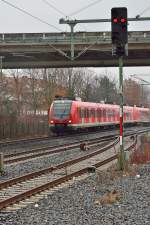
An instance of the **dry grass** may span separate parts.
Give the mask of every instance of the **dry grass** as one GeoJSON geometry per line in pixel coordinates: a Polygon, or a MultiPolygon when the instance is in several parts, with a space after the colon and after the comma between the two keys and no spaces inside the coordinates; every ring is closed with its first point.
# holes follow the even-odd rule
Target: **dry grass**
{"type": "Polygon", "coordinates": [[[144,135],[140,137],[140,145],[137,150],[136,148],[133,153],[130,156],[130,161],[133,165],[134,162],[134,164],[138,164],[149,163],[150,161],[150,135],[144,135]]]}
{"type": "MultiPolygon", "coordinates": [[[[132,165],[128,165],[128,170],[124,171],[119,170],[117,163],[106,170],[102,171],[98,170],[96,172],[96,187],[97,191],[98,189],[102,190],[102,188],[106,189],[106,186],[108,189],[110,185],[114,183],[115,180],[119,179],[123,179],[128,176],[133,176],[135,177],[138,173],[139,175],[139,166],[134,164],[132,165]],[[101,185],[104,184],[104,186],[101,185]]],[[[99,204],[103,205],[104,204],[113,204],[117,202],[121,199],[123,195],[119,192],[115,190],[111,191],[107,191],[107,193],[102,196],[98,197],[95,201],[95,204],[99,205],[99,204]]]]}
{"type": "Polygon", "coordinates": [[[121,193],[116,191],[117,190],[114,190],[109,192],[103,196],[98,198],[98,199],[95,200],[95,204],[103,204],[101,205],[106,204],[113,204],[117,202],[121,199],[121,193]]]}
{"type": "Polygon", "coordinates": [[[130,157],[130,163],[135,164],[141,164],[150,162],[150,145],[148,149],[147,145],[143,150],[134,151],[130,157]]]}
{"type": "Polygon", "coordinates": [[[128,165],[127,170],[123,171],[122,171],[118,169],[118,165],[116,164],[110,167],[106,170],[97,170],[96,173],[96,182],[98,186],[101,184],[111,184],[114,180],[128,176],[136,176],[138,173],[139,169],[138,165],[134,164],[133,165],[129,164],[128,165]]]}

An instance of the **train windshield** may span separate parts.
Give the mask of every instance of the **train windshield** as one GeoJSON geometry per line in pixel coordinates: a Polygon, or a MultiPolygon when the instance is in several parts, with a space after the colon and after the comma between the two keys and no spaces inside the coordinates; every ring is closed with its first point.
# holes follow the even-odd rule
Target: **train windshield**
{"type": "Polygon", "coordinates": [[[70,113],[71,107],[71,101],[67,102],[65,101],[61,101],[63,102],[54,102],[53,109],[53,115],[58,118],[64,119],[68,117],[70,113]]]}

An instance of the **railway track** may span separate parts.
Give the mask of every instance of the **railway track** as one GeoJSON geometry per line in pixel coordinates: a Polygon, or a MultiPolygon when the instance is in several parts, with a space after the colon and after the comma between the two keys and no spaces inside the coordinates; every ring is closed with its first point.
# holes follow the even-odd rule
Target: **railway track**
{"type": "MultiPolygon", "coordinates": [[[[8,211],[13,209],[13,207],[8,207],[21,201],[21,204],[28,199],[30,204],[31,202],[29,197],[42,192],[50,188],[51,189],[65,182],[67,182],[76,177],[80,176],[89,172],[89,166],[90,164],[90,169],[99,167],[105,165],[114,160],[117,159],[117,153],[112,155],[111,157],[107,157],[102,161],[102,153],[106,152],[116,144],[118,143],[118,139],[113,143],[109,144],[109,145],[102,148],[84,156],[59,164],[49,168],[32,173],[19,177],[0,183],[0,210],[7,208],[8,211]],[[67,167],[67,175],[65,175],[67,167]]],[[[129,150],[135,146],[136,142],[135,140],[134,143],[125,150],[129,150]]],[[[139,134],[143,133],[145,131],[140,131],[139,134]]],[[[131,132],[130,135],[134,135],[131,132]]],[[[94,145],[97,143],[93,143],[94,145]]]]}
{"type": "MultiPolygon", "coordinates": [[[[28,159],[31,159],[48,155],[55,154],[62,152],[71,150],[80,147],[80,145],[79,141],[75,141],[71,144],[63,144],[61,145],[38,148],[34,149],[24,152],[15,153],[7,155],[4,155],[4,163],[6,164],[10,164],[18,162],[22,162],[28,159]]],[[[115,135],[108,135],[105,137],[95,138],[87,140],[84,140],[84,143],[87,143],[89,147],[92,147],[94,144],[94,146],[98,144],[105,144],[105,142],[108,142],[117,138],[115,135]]]]}
{"type": "MultiPolygon", "coordinates": [[[[96,138],[86,139],[83,141],[82,140],[79,144],[79,141],[75,141],[71,144],[64,144],[55,146],[43,147],[33,149],[26,151],[16,153],[8,154],[9,155],[5,154],[4,157],[4,163],[6,164],[10,164],[17,163],[36,158],[41,157],[47,156],[53,154],[58,154],[58,153],[67,151],[71,150],[75,148],[79,148],[81,143],[83,142],[88,144],[89,147],[91,147],[94,145],[113,140],[117,138],[117,135],[107,135],[100,137],[96,138]]],[[[136,132],[131,131],[127,132],[125,136],[134,135],[142,133],[148,130],[146,129],[138,131],[138,133],[136,132]]]]}
{"type": "Polygon", "coordinates": [[[54,167],[49,167],[49,168],[32,173],[16,178],[0,183],[0,209],[7,207],[10,205],[29,197],[35,194],[59,184],[66,181],[71,179],[75,176],[78,176],[84,173],[87,173],[89,169],[89,165],[91,166],[102,165],[102,164],[113,160],[117,158],[117,154],[114,155],[103,161],[101,160],[102,156],[101,155],[108,150],[118,143],[118,140],[116,140],[115,143],[112,143],[91,153],[81,157],[59,164],[54,167]],[[67,167],[68,174],[64,175],[67,167]],[[96,161],[98,160],[99,162],[96,161]]]}
{"type": "MultiPolygon", "coordinates": [[[[20,145],[27,143],[27,144],[31,142],[33,143],[34,142],[45,140],[50,140],[52,137],[52,139],[56,139],[56,140],[60,138],[60,136],[56,137],[58,136],[53,137],[55,136],[37,136],[39,137],[35,137],[23,138],[19,139],[1,140],[0,143],[0,147],[4,147],[9,146],[19,145],[22,144],[20,145]]],[[[86,132],[82,132],[79,134],[70,134],[69,136],[77,136],[77,137],[88,133],[86,132]]],[[[93,133],[98,133],[101,131],[91,131],[90,133],[92,134],[93,133]]],[[[68,137],[68,134],[66,135],[61,136],[64,138],[68,137]]],[[[110,133],[111,131],[113,132],[114,132],[114,128],[113,131],[111,130],[113,129],[109,129],[110,133]]],[[[115,132],[118,132],[117,128],[116,130],[115,128],[115,132]]],[[[129,128],[132,129],[134,128],[129,128]]],[[[137,128],[139,128],[138,126],[137,128]]],[[[106,130],[105,132],[107,132],[106,130]]]]}
{"type": "Polygon", "coordinates": [[[38,137],[23,138],[19,139],[9,140],[5,141],[7,140],[1,141],[0,142],[0,147],[11,146],[16,145],[23,144],[31,142],[37,142],[35,141],[46,140],[50,138],[47,136],[40,136],[38,137]]]}

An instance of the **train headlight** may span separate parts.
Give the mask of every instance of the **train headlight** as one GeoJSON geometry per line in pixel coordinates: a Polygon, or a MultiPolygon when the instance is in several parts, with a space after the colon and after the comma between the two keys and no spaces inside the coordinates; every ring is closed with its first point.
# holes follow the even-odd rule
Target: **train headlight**
{"type": "Polygon", "coordinates": [[[50,123],[53,124],[54,122],[55,121],[51,120],[50,123]]]}
{"type": "Polygon", "coordinates": [[[70,120],[67,122],[71,123],[73,121],[70,120]]]}

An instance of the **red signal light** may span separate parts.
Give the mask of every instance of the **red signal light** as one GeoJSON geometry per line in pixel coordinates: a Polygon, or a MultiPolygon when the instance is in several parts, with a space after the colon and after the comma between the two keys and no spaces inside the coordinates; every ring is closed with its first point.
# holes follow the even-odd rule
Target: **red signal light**
{"type": "Polygon", "coordinates": [[[113,21],[114,23],[118,23],[118,18],[114,18],[113,21]]]}
{"type": "Polygon", "coordinates": [[[121,23],[126,23],[126,18],[121,18],[121,23]]]}

